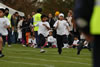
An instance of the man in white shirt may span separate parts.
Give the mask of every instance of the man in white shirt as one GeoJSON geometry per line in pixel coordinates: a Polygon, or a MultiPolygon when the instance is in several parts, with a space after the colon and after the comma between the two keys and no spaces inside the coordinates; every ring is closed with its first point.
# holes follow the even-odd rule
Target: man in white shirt
{"type": "Polygon", "coordinates": [[[9,28],[10,26],[9,20],[7,18],[4,18],[4,12],[6,11],[3,8],[0,8],[0,58],[5,56],[2,54],[2,45],[3,45],[3,41],[5,41],[6,38],[5,38],[8,34],[7,28],[9,28]],[[4,36],[5,36],[5,37],[4,36]],[[3,37],[4,37],[4,38],[3,37]]]}
{"type": "Polygon", "coordinates": [[[37,25],[34,25],[39,27],[38,33],[39,37],[39,41],[38,45],[41,49],[40,52],[43,53],[46,51],[42,49],[42,47],[45,43],[46,40],[45,39],[48,35],[49,34],[48,30],[50,30],[50,26],[48,22],[45,20],[47,20],[47,16],[46,15],[42,15],[41,18],[42,21],[36,24],[37,25]]]}
{"type": "Polygon", "coordinates": [[[69,26],[66,20],[64,20],[64,14],[62,12],[59,16],[59,20],[57,20],[55,24],[54,25],[54,26],[57,31],[57,41],[58,51],[60,55],[62,52],[62,48],[64,43],[67,43],[67,36],[65,35],[67,35],[69,31],[69,26]],[[66,32],[67,30],[68,32],[66,32]]]}

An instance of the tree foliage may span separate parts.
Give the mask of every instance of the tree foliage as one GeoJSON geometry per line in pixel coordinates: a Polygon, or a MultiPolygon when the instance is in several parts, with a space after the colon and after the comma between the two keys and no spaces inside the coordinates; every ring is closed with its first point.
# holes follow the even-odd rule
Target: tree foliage
{"type": "Polygon", "coordinates": [[[1,0],[2,2],[10,7],[20,11],[25,12],[25,14],[29,14],[33,11],[36,11],[37,8],[42,7],[43,9],[43,13],[47,13],[45,14],[51,13],[55,13],[55,11],[59,11],[65,13],[70,9],[72,9],[74,4],[74,0],[43,0],[43,2],[39,2],[39,0],[1,0]]]}
{"type": "Polygon", "coordinates": [[[68,11],[68,10],[73,9],[74,1],[75,0],[45,0],[44,5],[44,12],[47,13],[56,13],[54,12],[59,11],[66,14],[68,11]]]}

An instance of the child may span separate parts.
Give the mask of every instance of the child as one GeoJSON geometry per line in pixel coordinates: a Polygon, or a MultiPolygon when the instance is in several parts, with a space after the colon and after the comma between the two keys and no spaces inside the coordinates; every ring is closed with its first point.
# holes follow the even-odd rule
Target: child
{"type": "Polygon", "coordinates": [[[2,46],[3,42],[7,41],[6,40],[6,36],[8,35],[7,27],[8,29],[10,27],[10,23],[8,19],[6,18],[4,18],[4,14],[5,10],[2,8],[0,8],[0,58],[5,56],[2,54],[2,46]]]}
{"type": "Polygon", "coordinates": [[[35,25],[35,26],[39,26],[38,34],[39,36],[39,40],[38,47],[39,45],[41,49],[40,52],[43,53],[46,51],[44,50],[43,50],[42,46],[45,44],[46,40],[45,39],[48,35],[48,30],[50,30],[50,26],[48,22],[45,20],[47,20],[47,16],[46,15],[42,15],[41,18],[42,21],[35,25]]]}
{"type": "Polygon", "coordinates": [[[53,31],[51,29],[49,32],[49,37],[47,39],[49,48],[50,47],[56,48],[57,47],[56,44],[56,40],[53,36],[53,31]]]}
{"type": "Polygon", "coordinates": [[[72,45],[73,48],[75,48],[79,45],[79,41],[78,37],[74,37],[74,41],[72,45]]]}
{"type": "Polygon", "coordinates": [[[30,36],[29,41],[29,43],[30,47],[34,47],[35,49],[36,41],[35,36],[30,36]]]}
{"type": "Polygon", "coordinates": [[[62,13],[60,14],[59,15],[59,21],[58,19],[54,25],[54,26],[57,31],[57,41],[58,51],[60,55],[62,52],[62,48],[65,42],[66,44],[67,42],[66,30],[69,31],[69,26],[66,20],[64,20],[64,14],[62,13]]]}

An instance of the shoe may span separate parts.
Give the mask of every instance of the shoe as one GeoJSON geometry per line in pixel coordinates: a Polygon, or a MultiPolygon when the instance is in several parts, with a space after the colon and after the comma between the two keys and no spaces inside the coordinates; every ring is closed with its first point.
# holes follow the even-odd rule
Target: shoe
{"type": "Polygon", "coordinates": [[[78,50],[77,55],[80,55],[80,52],[78,50]]]}
{"type": "Polygon", "coordinates": [[[11,47],[11,45],[8,45],[8,47],[11,47]]]}
{"type": "Polygon", "coordinates": [[[40,52],[41,53],[45,53],[45,50],[41,49],[40,52]]]}
{"type": "Polygon", "coordinates": [[[24,47],[26,47],[26,45],[21,45],[24,47]]]}
{"type": "Polygon", "coordinates": [[[0,58],[4,57],[4,55],[2,54],[0,54],[0,58]]]}

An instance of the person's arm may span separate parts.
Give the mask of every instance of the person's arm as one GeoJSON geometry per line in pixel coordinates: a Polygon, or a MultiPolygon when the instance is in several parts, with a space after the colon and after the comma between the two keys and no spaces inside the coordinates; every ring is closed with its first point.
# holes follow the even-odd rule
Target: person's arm
{"type": "Polygon", "coordinates": [[[42,25],[45,26],[49,31],[50,29],[49,22],[47,25],[45,24],[42,25]]]}
{"type": "Polygon", "coordinates": [[[34,27],[39,26],[40,21],[39,23],[38,21],[38,23],[34,25],[34,27]]]}
{"type": "Polygon", "coordinates": [[[59,21],[56,21],[54,25],[54,29],[56,30],[57,29],[59,25],[59,21]]]}

